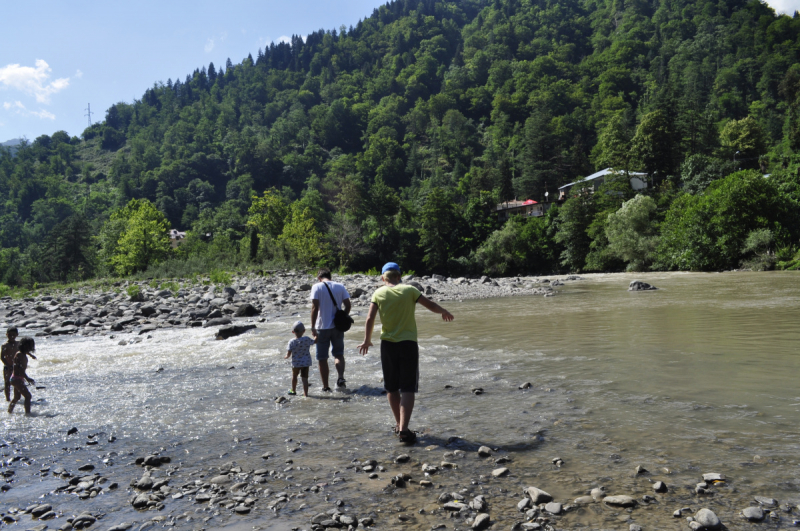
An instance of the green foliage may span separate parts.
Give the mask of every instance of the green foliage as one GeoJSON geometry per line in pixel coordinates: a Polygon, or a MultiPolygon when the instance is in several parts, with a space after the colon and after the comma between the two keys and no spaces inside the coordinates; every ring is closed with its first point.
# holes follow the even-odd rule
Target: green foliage
{"type": "Polygon", "coordinates": [[[702,196],[683,195],[673,202],[662,227],[657,263],[660,268],[671,269],[711,271],[738,267],[742,258],[742,250],[751,231],[762,229],[770,230],[778,247],[783,247],[796,239],[800,233],[797,204],[780,192],[774,182],[753,171],[742,171],[713,182],[702,196]]]}
{"type": "Polygon", "coordinates": [[[140,297],[141,295],[141,290],[140,286],[136,284],[132,284],[126,288],[126,292],[131,299],[136,299],[140,297]]]}
{"type": "Polygon", "coordinates": [[[628,270],[635,271],[642,271],[647,270],[655,257],[655,251],[658,243],[657,228],[654,220],[657,207],[656,202],[650,197],[643,195],[637,195],[633,199],[626,201],[618,211],[608,216],[608,220],[605,230],[608,241],[608,247],[610,252],[627,263],[628,270]]]}
{"type": "Polygon", "coordinates": [[[232,280],[232,275],[224,270],[217,269],[213,269],[210,273],[209,278],[212,283],[218,285],[222,285],[229,286],[232,280]]]}
{"type": "MultiPolygon", "coordinates": [[[[603,167],[647,171],[658,218],[671,211],[680,180],[694,196],[730,172],[736,152],[737,167],[775,174],[794,171],[800,141],[800,19],[778,15],[764,2],[677,1],[656,3],[397,0],[380,7],[346,31],[319,31],[271,46],[237,63],[198,68],[177,80],[154,84],[132,103],[117,103],[108,108],[104,121],[83,131],[83,140],[56,131],[0,155],[0,281],[15,286],[84,279],[99,274],[154,276],[149,272],[208,272],[208,268],[277,263],[304,265],[323,262],[345,269],[365,269],[394,258],[422,272],[476,272],[480,247],[494,238],[483,254],[503,256],[501,241],[518,241],[521,233],[498,235],[493,204],[503,200],[554,197],[558,188],[603,167]],[[150,204],[162,218],[112,215],[133,200],[150,204]],[[164,247],[163,225],[189,233],[174,253],[164,247]]],[[[609,249],[606,220],[621,207],[596,194],[569,202],[545,224],[545,247],[569,269],[614,270],[627,264],[609,249]]],[[[791,246],[780,232],[754,218],[747,230],[773,229],[779,250],[791,246]]],[[[707,268],[720,261],[664,260],[657,263],[707,268]]],[[[695,208],[695,200],[678,197],[676,208],[695,208]]],[[[521,267],[514,257],[529,252],[516,250],[507,271],[521,267]]]]}

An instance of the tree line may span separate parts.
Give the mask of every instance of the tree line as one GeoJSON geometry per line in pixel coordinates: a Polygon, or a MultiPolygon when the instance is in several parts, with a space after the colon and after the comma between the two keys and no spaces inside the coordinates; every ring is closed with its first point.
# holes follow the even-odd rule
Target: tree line
{"type": "Polygon", "coordinates": [[[184,78],[155,83],[139,100],[110,106],[103,121],[86,129],[80,139],[59,131],[0,154],[0,284],[19,285],[114,275],[199,272],[213,264],[241,267],[276,264],[362,270],[392,259],[413,270],[458,275],[661,269],[713,270],[740,267],[796,267],[798,263],[798,176],[800,140],[800,17],[780,15],[758,0],[628,0],[395,0],[355,24],[272,45],[237,64],[203,66],[184,78]],[[595,194],[576,184],[569,198],[540,217],[498,221],[497,204],[510,199],[553,199],[559,187],[608,166],[619,170],[595,194]],[[633,170],[648,173],[648,189],[634,194],[623,174],[633,170]],[[174,250],[166,234],[169,227],[187,232],[187,238],[174,250]]]}

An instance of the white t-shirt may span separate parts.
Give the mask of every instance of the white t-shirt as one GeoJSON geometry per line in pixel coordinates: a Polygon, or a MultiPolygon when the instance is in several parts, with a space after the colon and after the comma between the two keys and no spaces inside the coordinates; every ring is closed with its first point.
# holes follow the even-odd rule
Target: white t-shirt
{"type": "Polygon", "coordinates": [[[334,328],[333,321],[336,309],[333,304],[328,290],[325,286],[326,283],[330,289],[337,304],[339,309],[343,309],[343,300],[350,300],[350,295],[344,285],[336,282],[328,281],[328,282],[320,282],[314,285],[311,290],[310,297],[310,301],[319,300],[319,311],[316,323],[315,328],[319,330],[330,329],[334,328]]]}

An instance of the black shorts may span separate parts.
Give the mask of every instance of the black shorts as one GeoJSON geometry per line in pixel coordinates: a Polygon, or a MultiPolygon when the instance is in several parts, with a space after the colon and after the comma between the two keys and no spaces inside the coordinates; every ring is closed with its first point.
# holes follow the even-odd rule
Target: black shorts
{"type": "Polygon", "coordinates": [[[397,342],[381,341],[381,358],[384,380],[384,386],[387,392],[418,392],[419,368],[419,354],[417,341],[403,341],[397,342]]]}

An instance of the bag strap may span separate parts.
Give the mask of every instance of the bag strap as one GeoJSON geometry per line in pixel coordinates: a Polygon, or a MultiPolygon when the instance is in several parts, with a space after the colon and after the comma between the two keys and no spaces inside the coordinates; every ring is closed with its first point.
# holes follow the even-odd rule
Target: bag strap
{"type": "Polygon", "coordinates": [[[328,285],[328,283],[323,281],[322,283],[324,284],[328,291],[334,306],[336,310],[339,310],[338,304],[335,299],[332,293],[332,291],[328,285]]]}

